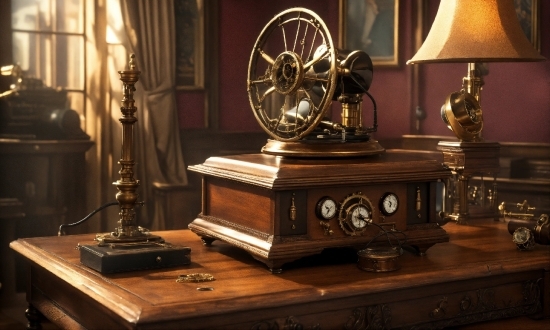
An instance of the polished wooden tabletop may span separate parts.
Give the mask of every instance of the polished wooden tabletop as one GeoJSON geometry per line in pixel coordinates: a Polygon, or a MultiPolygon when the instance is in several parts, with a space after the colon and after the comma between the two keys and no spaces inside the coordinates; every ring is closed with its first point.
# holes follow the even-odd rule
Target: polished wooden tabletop
{"type": "MultiPolygon", "coordinates": [[[[172,244],[191,247],[191,265],[174,268],[103,275],[80,264],[77,244],[94,244],[95,234],[21,239],[11,243],[10,247],[30,261],[31,267],[28,300],[50,318],[63,315],[53,322],[62,325],[80,325],[91,328],[106,326],[131,328],[142,327],[173,326],[195,328],[206,328],[220,326],[222,321],[228,324],[261,324],[270,320],[281,323],[281,316],[298,318],[304,326],[330,328],[330,320],[357,306],[392,304],[392,325],[412,325],[437,319],[423,318],[422,313],[399,313],[401,306],[410,306],[411,311],[420,308],[420,302],[428,301],[430,306],[424,306],[427,315],[437,309],[437,303],[444,297],[449,300],[446,317],[465,316],[461,306],[451,306],[452,294],[486,288],[505,286],[509,283],[541,278],[547,288],[549,282],[550,258],[550,246],[537,245],[533,251],[518,251],[504,222],[473,220],[467,226],[450,223],[444,226],[450,236],[450,242],[437,244],[424,256],[418,256],[406,251],[399,259],[400,270],[384,273],[364,272],[357,267],[355,252],[347,249],[326,250],[322,254],[301,259],[284,266],[282,274],[272,275],[266,267],[244,251],[216,240],[211,247],[203,246],[198,236],[187,230],[155,232],[172,244]],[[200,283],[177,283],[178,275],[207,272],[215,277],[215,281],[200,283]],[[57,311],[48,315],[48,307],[57,311]]],[[[550,317],[550,294],[547,289],[542,292],[544,304],[536,313],[550,317]]]]}

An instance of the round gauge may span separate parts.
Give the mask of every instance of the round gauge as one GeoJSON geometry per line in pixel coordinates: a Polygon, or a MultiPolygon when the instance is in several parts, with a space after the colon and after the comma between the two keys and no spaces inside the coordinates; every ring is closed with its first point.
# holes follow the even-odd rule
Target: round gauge
{"type": "Polygon", "coordinates": [[[371,216],[371,214],[366,206],[362,204],[359,204],[354,206],[350,213],[350,217],[351,223],[356,229],[363,229],[368,223],[372,221],[371,216]]]}
{"type": "Polygon", "coordinates": [[[529,229],[524,227],[518,227],[514,232],[512,236],[513,237],[513,241],[516,245],[519,250],[530,250],[534,248],[535,244],[534,237],[529,229]]]}
{"type": "Polygon", "coordinates": [[[337,205],[335,201],[331,198],[326,196],[319,200],[316,206],[316,215],[320,218],[325,220],[329,220],[335,217],[337,210],[337,205]]]}
{"type": "Polygon", "coordinates": [[[345,198],[340,207],[339,214],[339,222],[340,226],[345,233],[352,236],[361,235],[372,222],[373,208],[371,202],[359,192],[352,194],[345,198]]]}
{"type": "Polygon", "coordinates": [[[388,192],[383,195],[380,201],[380,210],[384,215],[389,216],[395,214],[397,210],[399,205],[399,201],[398,196],[394,193],[388,192]]]}

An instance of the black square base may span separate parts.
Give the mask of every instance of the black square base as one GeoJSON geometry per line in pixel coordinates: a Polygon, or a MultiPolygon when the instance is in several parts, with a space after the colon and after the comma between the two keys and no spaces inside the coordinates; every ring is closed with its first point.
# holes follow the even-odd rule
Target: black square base
{"type": "Polygon", "coordinates": [[[175,246],[167,247],[155,246],[118,249],[114,249],[108,246],[86,245],[79,246],[80,254],[80,262],[86,266],[91,268],[101,273],[112,273],[152,269],[156,269],[173,267],[190,264],[191,260],[190,255],[191,249],[188,247],[175,246]]]}

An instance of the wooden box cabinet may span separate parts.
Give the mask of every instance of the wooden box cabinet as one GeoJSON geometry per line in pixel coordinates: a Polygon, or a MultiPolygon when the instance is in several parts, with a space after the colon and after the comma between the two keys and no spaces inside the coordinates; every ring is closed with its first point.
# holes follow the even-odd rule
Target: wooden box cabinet
{"type": "Polygon", "coordinates": [[[383,227],[388,231],[397,230],[406,234],[406,243],[422,254],[434,244],[447,241],[449,237],[437,221],[441,220],[437,213],[437,182],[450,176],[450,172],[437,161],[413,153],[388,151],[384,154],[371,157],[335,159],[308,159],[290,158],[259,154],[240,155],[224,157],[212,157],[202,164],[188,168],[203,175],[202,212],[188,227],[208,244],[215,240],[226,241],[245,250],[266,264],[272,272],[281,272],[283,264],[305,256],[320,253],[324,248],[345,247],[365,248],[380,232],[379,227],[372,225],[354,229],[350,214],[363,207],[371,222],[383,227]],[[333,199],[338,210],[332,219],[323,219],[315,210],[325,197],[333,199]],[[398,210],[390,215],[382,213],[382,198],[389,193],[394,194],[399,202],[398,210]]]}

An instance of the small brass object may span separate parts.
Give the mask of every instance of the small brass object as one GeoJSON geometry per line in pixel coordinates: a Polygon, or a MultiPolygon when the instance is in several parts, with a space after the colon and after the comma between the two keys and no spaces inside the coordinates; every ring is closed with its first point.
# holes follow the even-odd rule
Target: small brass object
{"type": "Polygon", "coordinates": [[[358,259],[358,267],[363,270],[373,272],[385,272],[394,271],[400,269],[399,257],[402,253],[400,247],[374,247],[372,248],[368,248],[361,250],[357,253],[359,258],[358,259]]]}
{"type": "Polygon", "coordinates": [[[176,278],[176,282],[181,283],[181,282],[194,283],[205,282],[214,281],[215,279],[211,274],[205,273],[193,273],[191,274],[179,275],[177,279],[176,278]]]}
{"type": "Polygon", "coordinates": [[[199,287],[198,286],[197,291],[212,291],[215,289],[212,287],[199,287]]]}
{"type": "Polygon", "coordinates": [[[526,199],[521,203],[510,203],[502,202],[498,207],[499,211],[503,218],[510,217],[528,220],[528,219],[532,219],[535,215],[530,212],[535,210],[537,208],[531,207],[528,203],[526,199]],[[518,208],[516,212],[507,210],[507,205],[512,205],[518,208]]]}
{"type": "Polygon", "coordinates": [[[420,189],[421,188],[417,187],[416,192],[416,210],[417,212],[421,211],[422,202],[420,193],[421,193],[420,189]]]}
{"type": "Polygon", "coordinates": [[[321,221],[320,222],[320,226],[323,227],[324,231],[324,235],[325,235],[329,236],[333,234],[333,230],[330,229],[330,225],[329,222],[321,221]]]}
{"type": "Polygon", "coordinates": [[[541,214],[538,220],[530,219],[512,219],[508,221],[508,232],[513,235],[515,235],[519,228],[526,228],[530,231],[530,235],[534,237],[534,243],[545,245],[550,245],[550,219],[547,214],[541,214]]]}
{"type": "Polygon", "coordinates": [[[518,227],[514,232],[512,236],[513,237],[512,241],[516,244],[518,250],[522,251],[531,250],[533,249],[535,245],[535,241],[534,236],[531,231],[528,228],[524,227],[518,227]]]}
{"type": "Polygon", "coordinates": [[[297,210],[295,204],[295,199],[296,198],[292,197],[290,211],[290,220],[295,222],[297,214],[297,210]]]}
{"type": "Polygon", "coordinates": [[[380,229],[380,233],[368,242],[365,248],[357,252],[358,258],[357,265],[360,269],[371,272],[385,272],[394,271],[400,269],[399,257],[403,254],[402,244],[406,241],[406,236],[404,233],[394,229],[388,231],[381,225],[375,223],[371,223],[380,229]],[[370,244],[377,240],[379,238],[385,236],[390,246],[378,246],[370,247],[370,244]],[[404,236],[402,240],[398,238],[396,234],[400,234],[404,236]],[[396,241],[397,245],[392,244],[392,240],[396,241]]]}

